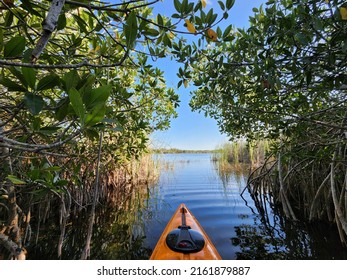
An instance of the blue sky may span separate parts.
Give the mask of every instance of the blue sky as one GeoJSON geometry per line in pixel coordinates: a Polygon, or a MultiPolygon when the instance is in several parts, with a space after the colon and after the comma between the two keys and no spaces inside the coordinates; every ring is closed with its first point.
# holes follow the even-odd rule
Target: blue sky
{"type": "MultiPolygon", "coordinates": [[[[154,148],[172,148],[196,150],[209,150],[214,149],[218,146],[228,141],[227,136],[220,133],[216,121],[210,118],[206,118],[203,113],[192,112],[189,104],[191,87],[186,88],[182,87],[176,90],[180,96],[181,103],[178,109],[178,118],[172,120],[171,127],[168,131],[156,132],[151,136],[151,143],[154,148]]],[[[230,10],[228,19],[224,23],[219,25],[223,31],[223,26],[227,26],[231,24],[237,27],[245,27],[249,26],[248,17],[253,14],[252,7],[259,7],[265,0],[236,0],[232,9],[230,10]]],[[[175,61],[169,61],[165,60],[165,62],[158,63],[158,67],[164,70],[168,86],[176,88],[179,80],[176,74],[179,66],[175,61]]],[[[171,16],[175,11],[173,4],[173,0],[163,0],[162,3],[155,4],[155,9],[166,16],[171,16]]],[[[212,8],[216,11],[219,7],[217,0],[208,0],[206,10],[212,8]]]]}

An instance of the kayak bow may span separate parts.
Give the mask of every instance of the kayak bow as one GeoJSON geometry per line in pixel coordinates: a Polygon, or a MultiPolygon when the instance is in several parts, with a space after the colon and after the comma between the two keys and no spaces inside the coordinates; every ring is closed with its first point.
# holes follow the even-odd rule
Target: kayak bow
{"type": "Polygon", "coordinates": [[[220,260],[221,258],[218,252],[199,223],[183,202],[178,208],[168,223],[150,257],[151,260],[220,260]]]}

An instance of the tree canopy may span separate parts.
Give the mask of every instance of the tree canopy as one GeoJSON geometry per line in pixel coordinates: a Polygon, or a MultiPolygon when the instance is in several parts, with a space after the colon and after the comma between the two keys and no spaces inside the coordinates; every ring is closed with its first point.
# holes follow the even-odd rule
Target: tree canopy
{"type": "Polygon", "coordinates": [[[338,119],[329,120],[332,111],[345,106],[347,85],[346,80],[346,61],[347,47],[346,34],[347,30],[346,3],[342,1],[270,1],[258,8],[253,8],[254,16],[250,17],[250,27],[246,29],[233,29],[230,25],[222,37],[229,36],[228,42],[224,41],[203,50],[192,49],[189,66],[181,69],[182,77],[191,81],[199,88],[192,93],[191,107],[195,110],[202,111],[216,119],[222,131],[234,137],[246,136],[250,139],[258,137],[266,137],[275,139],[281,134],[290,134],[299,130],[298,125],[308,126],[315,125],[344,127],[338,119]],[[329,119],[322,121],[322,113],[329,119]]]}
{"type": "MultiPolygon", "coordinates": [[[[191,48],[187,35],[206,41],[217,41],[217,34],[213,29],[227,14],[234,4],[234,0],[218,1],[223,14],[219,15],[212,9],[207,10],[205,0],[190,2],[186,0],[174,0],[175,11],[171,16],[152,12],[158,1],[97,1],[77,0],[73,1],[57,0],[47,1],[25,0],[0,0],[0,7],[0,158],[2,163],[0,167],[0,206],[7,210],[5,227],[0,233],[17,232],[10,238],[19,244],[20,235],[18,215],[29,216],[32,200],[37,206],[46,198],[57,200],[61,208],[61,221],[66,221],[72,200],[80,207],[92,203],[94,208],[99,195],[101,175],[115,170],[119,164],[124,164],[133,158],[138,158],[147,148],[149,134],[155,130],[168,129],[171,119],[177,115],[175,110],[179,104],[179,98],[174,89],[167,86],[163,73],[155,64],[157,60],[166,57],[182,61],[178,56],[191,48]],[[76,197],[83,198],[78,204],[76,197]]],[[[86,245],[85,257],[89,250],[86,245]]]]}
{"type": "Polygon", "coordinates": [[[346,113],[347,87],[347,2],[338,0],[323,1],[315,0],[294,1],[288,0],[270,0],[260,7],[253,9],[254,14],[250,19],[250,27],[246,29],[235,29],[228,27],[223,34],[219,31],[219,36],[230,38],[204,49],[194,48],[183,57],[189,56],[189,63],[180,69],[182,81],[191,81],[197,88],[192,94],[191,105],[194,110],[202,111],[217,120],[222,131],[233,137],[244,137],[249,140],[266,138],[272,140],[272,161],[268,161],[249,178],[249,190],[255,195],[269,191],[273,194],[275,203],[281,202],[285,215],[295,220],[300,216],[312,219],[324,219],[337,222],[343,243],[347,234],[346,197],[346,152],[347,142],[346,131],[347,117],[346,113]]]}

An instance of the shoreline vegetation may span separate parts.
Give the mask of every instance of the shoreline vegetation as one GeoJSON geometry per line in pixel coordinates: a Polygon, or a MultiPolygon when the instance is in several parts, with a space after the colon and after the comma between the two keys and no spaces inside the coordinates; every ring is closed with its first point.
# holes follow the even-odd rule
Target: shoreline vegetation
{"type": "Polygon", "coordinates": [[[151,152],[153,154],[190,154],[209,153],[213,153],[217,150],[192,150],[186,149],[168,148],[161,148],[159,149],[152,149],[151,152]]]}
{"type": "Polygon", "coordinates": [[[247,164],[253,167],[259,166],[264,163],[266,157],[269,151],[270,147],[269,141],[263,140],[248,142],[245,140],[238,140],[240,141],[228,142],[221,145],[214,150],[212,160],[235,165],[243,164],[247,164]]]}
{"type": "Polygon", "coordinates": [[[248,164],[254,167],[257,167],[264,163],[266,157],[270,149],[270,145],[269,141],[264,140],[254,141],[250,143],[245,140],[238,140],[240,141],[228,142],[224,143],[218,146],[214,149],[208,150],[182,149],[174,148],[167,148],[151,149],[149,154],[212,154],[211,160],[235,165],[240,164],[248,164]]]}

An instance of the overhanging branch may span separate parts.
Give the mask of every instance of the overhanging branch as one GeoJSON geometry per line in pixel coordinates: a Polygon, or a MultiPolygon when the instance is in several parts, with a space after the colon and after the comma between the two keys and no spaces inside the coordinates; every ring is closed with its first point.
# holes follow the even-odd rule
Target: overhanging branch
{"type": "Polygon", "coordinates": [[[43,30],[43,32],[34,49],[32,52],[32,62],[35,63],[43,51],[48,42],[50,37],[52,33],[55,29],[56,28],[59,16],[65,3],[65,0],[53,0],[50,7],[48,14],[46,18],[43,22],[42,24],[43,30]]]}

